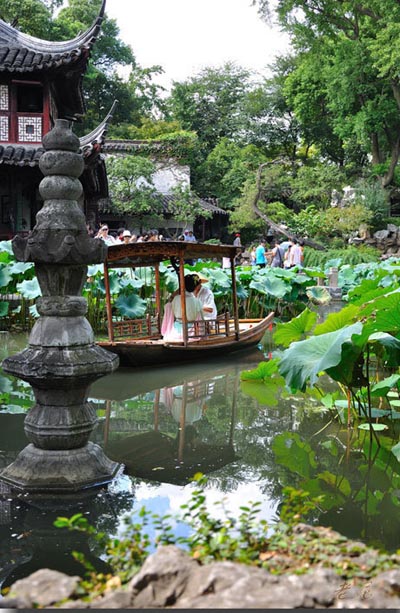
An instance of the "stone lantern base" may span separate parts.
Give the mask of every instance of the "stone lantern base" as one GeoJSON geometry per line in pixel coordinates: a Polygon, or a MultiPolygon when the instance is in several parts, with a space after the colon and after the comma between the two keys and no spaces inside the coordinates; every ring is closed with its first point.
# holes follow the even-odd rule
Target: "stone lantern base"
{"type": "Polygon", "coordinates": [[[0,473],[0,479],[15,489],[33,493],[73,493],[87,488],[100,487],[112,481],[120,469],[121,465],[108,459],[99,445],[89,442],[84,447],[66,450],[54,450],[42,449],[30,444],[21,451],[15,460],[0,473]]]}

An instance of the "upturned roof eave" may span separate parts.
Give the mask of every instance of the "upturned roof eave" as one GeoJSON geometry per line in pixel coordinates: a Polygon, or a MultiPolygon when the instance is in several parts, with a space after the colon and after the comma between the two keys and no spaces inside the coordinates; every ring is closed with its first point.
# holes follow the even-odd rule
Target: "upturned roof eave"
{"type": "Polygon", "coordinates": [[[0,46],[7,46],[24,48],[35,53],[42,53],[52,55],[67,55],[79,50],[91,48],[96,40],[99,34],[104,16],[106,0],[102,0],[102,4],[98,16],[90,28],[73,39],[66,41],[48,41],[26,34],[20,32],[0,19],[0,46]]]}

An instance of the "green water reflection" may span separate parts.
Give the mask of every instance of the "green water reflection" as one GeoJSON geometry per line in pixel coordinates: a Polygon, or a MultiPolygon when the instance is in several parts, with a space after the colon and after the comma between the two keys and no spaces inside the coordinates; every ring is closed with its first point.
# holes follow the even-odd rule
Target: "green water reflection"
{"type": "MultiPolygon", "coordinates": [[[[259,350],[245,356],[210,362],[140,370],[121,369],[93,384],[89,396],[97,408],[99,423],[92,436],[93,441],[103,446],[108,456],[123,463],[125,470],[108,489],[93,494],[86,500],[49,500],[34,504],[10,498],[6,488],[0,491],[0,551],[0,579],[5,585],[43,565],[46,557],[52,561],[51,567],[76,573],[80,571],[71,567],[70,550],[90,548],[89,543],[75,542],[76,536],[70,534],[67,540],[51,524],[56,515],[71,515],[79,510],[85,513],[93,523],[112,534],[120,532],[124,515],[136,513],[142,505],[158,513],[177,512],[190,494],[192,474],[201,471],[209,476],[207,492],[210,504],[226,496],[226,507],[233,513],[250,500],[262,502],[261,516],[273,523],[279,514],[283,486],[289,485],[306,489],[316,496],[324,493],[324,499],[309,520],[338,530],[348,536],[392,550],[400,548],[400,533],[397,525],[400,491],[400,466],[394,454],[388,451],[398,439],[396,426],[389,428],[381,438],[384,445],[379,448],[365,432],[350,432],[314,399],[288,395],[285,390],[277,388],[273,398],[252,392],[240,380],[241,371],[253,368],[264,358],[259,350]]],[[[0,467],[7,466],[27,443],[23,430],[23,420],[33,400],[30,387],[0,373],[0,467]]],[[[8,337],[2,347],[2,358],[24,346],[27,340],[8,337]]],[[[92,555],[100,560],[99,552],[91,551],[92,555]]]]}

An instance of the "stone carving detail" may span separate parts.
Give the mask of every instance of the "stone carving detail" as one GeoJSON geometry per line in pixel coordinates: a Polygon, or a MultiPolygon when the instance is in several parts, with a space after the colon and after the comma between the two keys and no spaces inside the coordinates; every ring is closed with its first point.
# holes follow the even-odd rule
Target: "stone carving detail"
{"type": "Polygon", "coordinates": [[[39,317],[30,334],[28,347],[20,353],[5,359],[2,365],[5,371],[30,383],[33,389],[36,402],[25,419],[25,433],[30,443],[19,455],[15,461],[0,473],[0,478],[16,488],[34,492],[69,492],[103,484],[111,480],[119,467],[105,456],[100,447],[88,441],[96,422],[96,412],[87,400],[89,387],[95,380],[115,370],[119,364],[117,356],[102,349],[95,345],[93,331],[85,316],[87,309],[86,301],[81,295],[87,274],[87,264],[103,262],[108,251],[104,241],[88,237],[84,215],[77,201],[82,192],[82,186],[78,178],[83,170],[83,158],[78,152],[79,140],[72,132],[68,120],[57,120],[54,129],[43,138],[45,152],[39,162],[44,176],[39,189],[45,203],[37,216],[37,224],[28,238],[14,237],[13,249],[18,261],[34,261],[42,296],[37,302],[39,317]]]}

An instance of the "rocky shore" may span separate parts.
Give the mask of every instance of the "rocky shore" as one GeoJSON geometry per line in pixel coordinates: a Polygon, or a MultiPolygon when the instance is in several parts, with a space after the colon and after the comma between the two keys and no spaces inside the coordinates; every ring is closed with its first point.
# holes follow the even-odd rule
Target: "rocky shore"
{"type": "Polygon", "coordinates": [[[317,537],[323,543],[337,542],[335,550],[327,545],[325,560],[319,552],[315,565],[310,559],[299,562],[298,551],[286,560],[282,559],[282,555],[272,551],[265,554],[266,569],[229,562],[216,562],[202,564],[174,545],[164,546],[148,557],[141,569],[130,582],[122,586],[118,577],[113,577],[103,594],[90,599],[83,599],[78,596],[79,577],[71,577],[50,569],[43,569],[13,584],[7,597],[0,601],[0,608],[11,609],[48,608],[73,609],[142,609],[146,608],[203,609],[209,608],[244,609],[294,608],[317,609],[321,608],[400,609],[400,556],[384,554],[361,543],[348,540],[330,529],[299,524],[295,529],[295,543],[317,537]],[[277,566],[281,569],[286,566],[288,571],[275,574],[277,566]]]}

